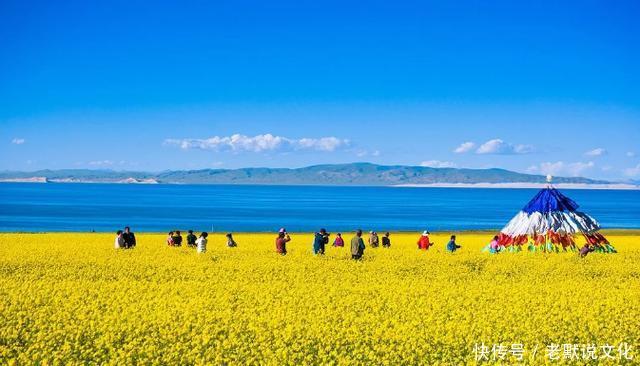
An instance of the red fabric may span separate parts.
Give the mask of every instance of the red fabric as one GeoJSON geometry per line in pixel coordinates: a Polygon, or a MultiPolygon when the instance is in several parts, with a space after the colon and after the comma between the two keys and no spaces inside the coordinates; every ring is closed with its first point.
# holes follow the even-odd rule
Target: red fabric
{"type": "MultiPolygon", "coordinates": [[[[544,235],[539,234],[531,237],[531,239],[535,245],[542,245],[547,243],[547,239],[552,243],[556,245],[560,245],[564,248],[575,247],[576,243],[573,235],[556,233],[556,232],[551,231],[544,235]]],[[[498,236],[498,244],[506,247],[510,246],[521,245],[528,243],[529,239],[528,235],[521,235],[513,237],[500,232],[498,236]]],[[[593,245],[609,244],[609,242],[601,233],[583,234],[588,244],[593,245]]]]}
{"type": "Polygon", "coordinates": [[[536,235],[534,239],[533,240],[535,245],[541,245],[546,243],[546,239],[544,235],[536,235]]]}
{"type": "Polygon", "coordinates": [[[610,243],[608,241],[602,234],[598,233],[595,233],[591,234],[584,234],[585,237],[588,243],[593,245],[608,244],[610,243]]]}
{"type": "Polygon", "coordinates": [[[528,239],[528,235],[522,235],[514,237],[512,237],[501,232],[498,236],[498,244],[506,247],[514,245],[521,245],[527,243],[528,239]]]}
{"type": "Polygon", "coordinates": [[[281,238],[279,236],[276,240],[276,249],[277,253],[281,253],[279,254],[285,253],[286,249],[286,242],[285,238],[281,238]]]}
{"type": "Polygon", "coordinates": [[[498,240],[497,241],[499,245],[505,246],[509,245],[512,241],[512,238],[509,236],[502,233],[501,232],[498,236],[498,240]]]}
{"type": "Polygon", "coordinates": [[[417,243],[420,250],[428,250],[431,244],[428,236],[421,236],[417,243]]]}

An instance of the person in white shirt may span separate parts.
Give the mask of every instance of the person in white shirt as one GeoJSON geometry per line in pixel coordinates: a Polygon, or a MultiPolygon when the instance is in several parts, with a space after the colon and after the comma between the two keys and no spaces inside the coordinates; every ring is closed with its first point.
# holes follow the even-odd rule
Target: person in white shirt
{"type": "Polygon", "coordinates": [[[206,251],[207,241],[208,243],[207,236],[208,236],[207,232],[202,232],[198,239],[196,240],[197,252],[200,253],[205,253],[206,251]]]}
{"type": "Polygon", "coordinates": [[[120,249],[125,247],[125,241],[123,236],[123,232],[122,230],[118,230],[116,234],[117,234],[116,238],[115,239],[115,245],[114,243],[115,249],[120,249]]]}

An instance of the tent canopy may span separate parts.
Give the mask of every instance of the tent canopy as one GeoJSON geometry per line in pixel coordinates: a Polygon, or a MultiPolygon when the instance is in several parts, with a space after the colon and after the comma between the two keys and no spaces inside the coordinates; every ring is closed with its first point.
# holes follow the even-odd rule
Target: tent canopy
{"type": "Polygon", "coordinates": [[[564,195],[556,189],[552,187],[547,188],[542,190],[521,210],[529,215],[535,212],[539,212],[543,213],[555,211],[567,211],[572,212],[578,209],[578,204],[564,195]]]}
{"type": "Polygon", "coordinates": [[[550,185],[537,193],[533,198],[501,231],[499,235],[499,244],[506,247],[513,246],[520,246],[527,243],[534,246],[552,245],[561,247],[565,249],[576,249],[574,236],[579,234],[583,235],[589,244],[598,245],[609,245],[608,241],[599,232],[600,226],[596,220],[584,212],[578,211],[579,205],[574,201],[550,185]]]}

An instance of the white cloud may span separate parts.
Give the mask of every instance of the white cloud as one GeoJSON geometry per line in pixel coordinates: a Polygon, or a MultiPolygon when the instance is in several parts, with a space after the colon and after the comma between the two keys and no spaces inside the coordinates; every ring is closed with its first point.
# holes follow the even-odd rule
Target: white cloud
{"type": "Polygon", "coordinates": [[[114,165],[114,162],[110,160],[100,160],[98,161],[92,161],[88,162],[88,165],[93,166],[110,166],[114,165]]]}
{"type": "Polygon", "coordinates": [[[479,146],[477,150],[476,149],[476,154],[491,154],[512,155],[516,155],[532,153],[534,150],[533,146],[529,145],[521,144],[514,144],[508,143],[500,139],[492,139],[479,146]]]}
{"type": "Polygon", "coordinates": [[[25,143],[27,141],[23,138],[14,138],[11,142],[13,143],[11,144],[21,145],[25,143]]]}
{"type": "Polygon", "coordinates": [[[587,170],[591,169],[595,167],[595,163],[591,162],[580,162],[566,163],[562,161],[558,161],[556,162],[544,162],[538,165],[531,166],[525,170],[530,173],[538,173],[548,175],[556,175],[579,176],[583,174],[587,170]]]}
{"type": "Polygon", "coordinates": [[[607,150],[603,148],[595,148],[595,149],[585,152],[586,157],[587,156],[594,157],[602,156],[607,154],[607,150]]]}
{"type": "Polygon", "coordinates": [[[310,150],[328,152],[335,151],[349,145],[351,141],[344,139],[339,139],[335,137],[308,138],[294,139],[268,134],[257,135],[253,137],[239,134],[221,137],[217,136],[205,139],[165,139],[164,144],[176,146],[186,150],[191,149],[198,149],[218,151],[249,152],[281,151],[298,150],[310,150]]]}
{"type": "Polygon", "coordinates": [[[318,139],[308,138],[303,138],[299,140],[289,140],[292,145],[297,146],[297,148],[331,152],[341,147],[349,144],[349,140],[342,140],[335,137],[323,137],[318,139]]]}
{"type": "Polygon", "coordinates": [[[446,161],[432,160],[428,160],[430,161],[424,161],[420,163],[420,166],[424,167],[439,168],[452,168],[456,167],[456,164],[452,162],[446,161]]]}
{"type": "Polygon", "coordinates": [[[380,151],[378,150],[371,151],[358,149],[353,151],[357,157],[361,158],[364,157],[370,156],[377,157],[381,155],[380,151]]]}
{"type": "Polygon", "coordinates": [[[473,142],[464,142],[454,150],[454,153],[465,153],[471,150],[475,147],[475,143],[473,142]]]}
{"type": "Polygon", "coordinates": [[[572,176],[578,176],[582,174],[586,170],[587,170],[591,169],[595,167],[595,164],[590,161],[586,163],[580,162],[572,163],[568,164],[566,169],[567,169],[568,174],[572,176]]]}
{"type": "Polygon", "coordinates": [[[627,176],[631,177],[635,177],[640,176],[640,164],[639,164],[634,167],[630,168],[624,170],[624,174],[627,176]]]}
{"type": "Polygon", "coordinates": [[[636,156],[635,152],[630,151],[626,153],[626,156],[629,157],[634,157],[636,156]]]}

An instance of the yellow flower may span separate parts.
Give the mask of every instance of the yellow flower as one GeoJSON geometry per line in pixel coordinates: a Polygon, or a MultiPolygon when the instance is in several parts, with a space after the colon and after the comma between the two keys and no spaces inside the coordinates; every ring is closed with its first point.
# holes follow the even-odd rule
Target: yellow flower
{"type": "MultiPolygon", "coordinates": [[[[445,251],[448,235],[435,234],[430,237],[437,245],[425,252],[416,250],[417,234],[392,234],[392,248],[366,248],[363,261],[352,262],[349,250],[328,247],[325,257],[311,255],[312,234],[293,234],[286,257],[275,254],[275,235],[236,233],[237,248],[228,248],[223,234],[211,234],[206,255],[187,247],[167,248],[162,234],[138,234],[138,246],[132,250],[114,250],[112,234],[59,234],[0,234],[0,364],[172,364],[313,365],[475,364],[474,345],[521,344],[529,351],[536,346],[541,347],[536,359],[524,361],[533,364],[546,363],[544,349],[550,343],[612,345],[628,342],[636,353],[640,336],[640,287],[638,280],[640,253],[636,235],[607,235],[620,253],[613,255],[591,254],[583,259],[574,254],[532,255],[528,253],[489,255],[480,251],[492,234],[458,233],[461,250],[452,254],[445,251]]],[[[509,357],[502,363],[516,363],[509,357]]]]}

